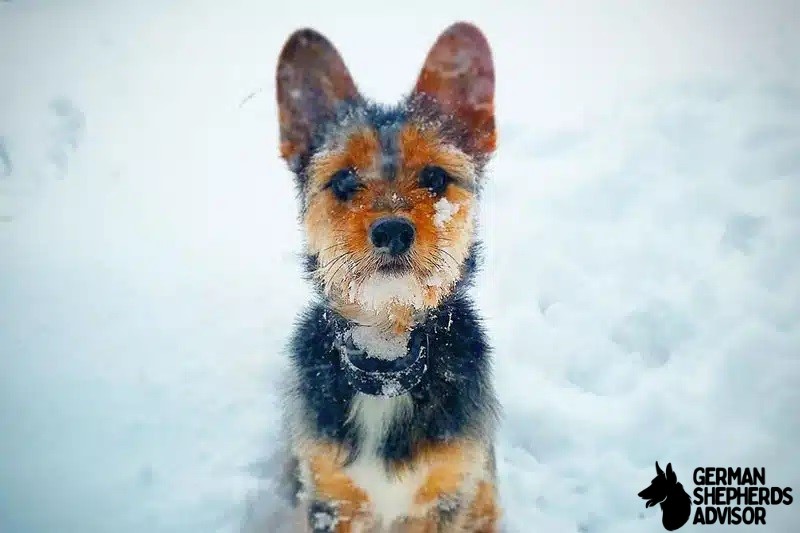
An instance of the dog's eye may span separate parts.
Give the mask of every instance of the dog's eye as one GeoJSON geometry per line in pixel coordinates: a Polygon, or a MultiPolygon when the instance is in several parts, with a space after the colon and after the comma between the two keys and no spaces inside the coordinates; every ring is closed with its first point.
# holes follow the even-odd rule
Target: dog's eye
{"type": "Polygon", "coordinates": [[[346,201],[350,199],[357,190],[362,187],[357,178],[355,171],[351,168],[348,168],[337,171],[331,178],[328,184],[337,198],[342,201],[346,201]]]}
{"type": "Polygon", "coordinates": [[[421,171],[419,177],[419,182],[420,186],[429,189],[436,196],[442,195],[447,185],[452,179],[446,171],[440,167],[436,166],[426,166],[421,171]]]}

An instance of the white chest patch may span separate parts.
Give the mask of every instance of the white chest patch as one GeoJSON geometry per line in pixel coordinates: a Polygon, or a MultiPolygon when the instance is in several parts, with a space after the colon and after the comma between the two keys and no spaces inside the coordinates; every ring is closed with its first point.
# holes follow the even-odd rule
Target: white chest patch
{"type": "Polygon", "coordinates": [[[363,456],[346,470],[353,482],[365,491],[368,495],[373,508],[374,515],[382,527],[386,528],[399,518],[407,516],[414,507],[414,497],[417,491],[423,483],[427,474],[427,469],[421,469],[407,472],[400,478],[388,477],[383,462],[373,456],[371,457],[363,456]]]}
{"type": "Polygon", "coordinates": [[[413,506],[414,495],[424,480],[426,469],[420,469],[410,472],[399,478],[387,475],[384,464],[378,455],[378,449],[392,425],[398,423],[405,423],[412,414],[413,406],[410,397],[406,394],[391,398],[371,396],[358,393],[355,398],[348,419],[358,428],[362,442],[362,451],[357,461],[346,468],[345,472],[350,476],[354,483],[367,493],[374,509],[375,514],[385,527],[398,518],[406,515],[413,506]]]}
{"type": "Polygon", "coordinates": [[[361,449],[364,455],[375,455],[380,445],[384,440],[389,429],[396,423],[406,423],[413,414],[413,404],[409,394],[404,394],[393,397],[387,397],[373,396],[361,393],[357,393],[354,397],[348,417],[348,421],[358,430],[361,440],[361,449]]]}

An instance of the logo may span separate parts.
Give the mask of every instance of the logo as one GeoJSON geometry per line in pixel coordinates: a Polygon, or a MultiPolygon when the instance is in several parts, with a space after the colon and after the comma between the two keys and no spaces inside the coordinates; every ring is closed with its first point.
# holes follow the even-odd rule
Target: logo
{"type": "Polygon", "coordinates": [[[662,512],[662,523],[666,530],[673,531],[683,526],[690,519],[692,503],[689,496],[681,484],[672,468],[671,463],[667,465],[666,474],[656,461],[656,468],[657,476],[651,480],[651,485],[637,494],[647,501],[646,508],[659,504],[662,512]]]}
{"type": "Polygon", "coordinates": [[[646,509],[658,503],[662,512],[662,524],[667,531],[674,531],[684,526],[692,515],[693,503],[695,508],[692,525],[766,525],[767,506],[789,505],[793,502],[792,487],[766,486],[766,468],[699,467],[694,470],[692,479],[695,485],[691,498],[677,478],[670,462],[664,472],[656,461],[656,476],[648,487],[637,494],[646,501],[646,509]]]}

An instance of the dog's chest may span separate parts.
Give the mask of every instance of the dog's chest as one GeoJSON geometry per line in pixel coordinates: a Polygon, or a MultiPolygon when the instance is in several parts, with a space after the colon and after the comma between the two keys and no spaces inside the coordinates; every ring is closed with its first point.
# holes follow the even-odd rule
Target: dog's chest
{"type": "MultiPolygon", "coordinates": [[[[349,422],[358,430],[360,454],[356,462],[346,468],[345,472],[368,496],[375,516],[386,528],[400,517],[412,516],[421,511],[415,503],[415,497],[425,483],[430,467],[426,464],[415,464],[414,468],[404,470],[402,474],[389,472],[379,450],[382,446],[396,444],[387,442],[395,432],[390,429],[399,424],[410,424],[414,414],[414,405],[408,393],[393,397],[372,396],[358,392],[353,400],[349,414],[349,422]]],[[[353,340],[358,347],[366,351],[369,356],[387,360],[395,359],[405,355],[409,337],[408,333],[400,335],[387,334],[372,326],[359,326],[350,330],[353,340]]]]}
{"type": "Polygon", "coordinates": [[[401,517],[418,515],[417,510],[419,506],[415,505],[415,497],[425,481],[427,468],[404,473],[401,477],[387,475],[384,465],[380,459],[374,456],[363,456],[346,470],[347,475],[367,494],[375,516],[385,528],[401,517]]]}
{"type": "Polygon", "coordinates": [[[355,463],[346,467],[345,472],[357,486],[366,492],[376,515],[382,519],[384,525],[390,524],[399,517],[408,515],[413,511],[415,495],[425,481],[428,469],[422,465],[401,475],[395,475],[387,472],[386,466],[379,453],[379,448],[386,438],[390,428],[395,424],[408,423],[409,418],[413,415],[413,406],[408,395],[389,398],[358,394],[354,399],[350,414],[351,422],[359,431],[361,453],[355,463]]]}

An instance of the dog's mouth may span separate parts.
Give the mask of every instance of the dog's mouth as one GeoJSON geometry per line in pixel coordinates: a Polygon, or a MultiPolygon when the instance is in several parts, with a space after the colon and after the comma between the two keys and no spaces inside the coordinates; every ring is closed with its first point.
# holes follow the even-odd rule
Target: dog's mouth
{"type": "Polygon", "coordinates": [[[652,494],[648,494],[648,489],[645,489],[638,494],[640,497],[646,500],[646,509],[657,504],[661,503],[665,498],[660,498],[652,494]]]}
{"type": "Polygon", "coordinates": [[[402,256],[400,257],[385,257],[381,259],[377,267],[377,271],[383,274],[396,275],[401,275],[408,272],[413,268],[408,257],[402,256]]]}

